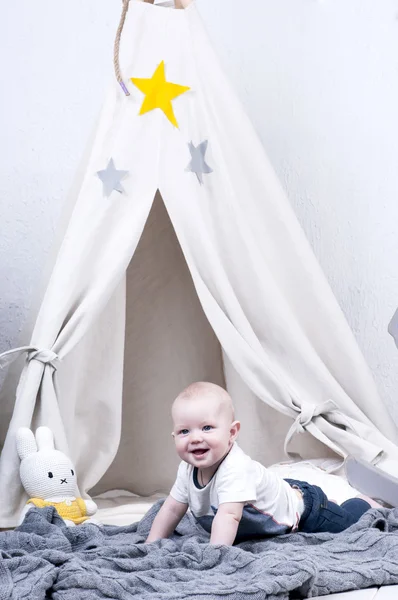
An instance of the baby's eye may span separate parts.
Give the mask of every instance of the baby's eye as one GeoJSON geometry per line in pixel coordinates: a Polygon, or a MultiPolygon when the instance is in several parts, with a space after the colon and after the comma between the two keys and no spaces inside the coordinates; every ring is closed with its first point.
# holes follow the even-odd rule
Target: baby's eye
{"type": "Polygon", "coordinates": [[[180,435],[187,435],[189,432],[189,430],[187,429],[181,429],[179,432],[180,435]]]}
{"type": "Polygon", "coordinates": [[[50,479],[53,478],[53,473],[52,472],[48,472],[48,476],[50,479]]]}
{"type": "Polygon", "coordinates": [[[209,425],[207,425],[203,427],[203,431],[209,431],[213,429],[213,426],[209,425]]]}
{"type": "Polygon", "coordinates": [[[72,468],[71,471],[72,476],[74,476],[74,471],[72,468]]]}

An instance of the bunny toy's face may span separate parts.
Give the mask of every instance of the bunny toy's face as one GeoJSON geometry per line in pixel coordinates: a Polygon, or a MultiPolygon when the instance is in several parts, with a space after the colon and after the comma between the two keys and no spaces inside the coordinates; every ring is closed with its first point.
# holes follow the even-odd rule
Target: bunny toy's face
{"type": "Polygon", "coordinates": [[[73,464],[67,456],[56,450],[45,450],[43,449],[27,457],[21,462],[20,471],[21,480],[29,497],[34,497],[43,499],[47,499],[53,497],[67,497],[76,496],[77,488],[76,476],[73,464]]]}

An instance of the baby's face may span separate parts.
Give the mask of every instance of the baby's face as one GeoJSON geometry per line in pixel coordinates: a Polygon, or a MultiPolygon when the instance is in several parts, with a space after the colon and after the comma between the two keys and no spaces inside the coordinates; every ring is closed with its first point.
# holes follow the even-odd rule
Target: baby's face
{"type": "Polygon", "coordinates": [[[214,398],[204,398],[199,400],[189,400],[178,403],[173,409],[174,437],[177,452],[181,459],[194,466],[203,469],[211,467],[223,459],[229,450],[233,442],[231,431],[231,412],[214,402],[214,398]]]}

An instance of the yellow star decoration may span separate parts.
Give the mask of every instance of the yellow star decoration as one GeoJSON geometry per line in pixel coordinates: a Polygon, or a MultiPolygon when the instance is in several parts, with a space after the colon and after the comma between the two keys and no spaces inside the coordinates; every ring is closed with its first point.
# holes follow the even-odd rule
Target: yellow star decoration
{"type": "Polygon", "coordinates": [[[178,128],[178,124],[173,111],[172,100],[189,90],[191,88],[166,81],[165,74],[165,66],[164,61],[162,61],[151,78],[131,78],[131,80],[138,89],[146,95],[140,110],[140,115],[148,112],[156,108],[160,108],[173,125],[178,128]]]}

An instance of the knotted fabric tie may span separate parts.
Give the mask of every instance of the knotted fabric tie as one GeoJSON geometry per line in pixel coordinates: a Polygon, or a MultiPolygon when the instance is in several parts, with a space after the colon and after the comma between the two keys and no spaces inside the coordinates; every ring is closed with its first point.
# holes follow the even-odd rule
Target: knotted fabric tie
{"type": "Polygon", "coordinates": [[[295,419],[286,436],[284,446],[284,450],[287,455],[293,455],[288,451],[288,447],[292,439],[296,434],[303,433],[311,422],[313,421],[315,417],[321,416],[325,416],[338,410],[338,406],[332,400],[328,400],[320,404],[312,404],[304,402],[296,419],[295,419]]]}
{"type": "Polygon", "coordinates": [[[27,353],[27,361],[36,360],[46,365],[50,365],[55,371],[57,368],[60,360],[57,354],[51,350],[38,348],[33,346],[25,346],[19,348],[13,349],[0,354],[0,368],[4,368],[13,362],[23,354],[27,353]]]}

